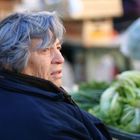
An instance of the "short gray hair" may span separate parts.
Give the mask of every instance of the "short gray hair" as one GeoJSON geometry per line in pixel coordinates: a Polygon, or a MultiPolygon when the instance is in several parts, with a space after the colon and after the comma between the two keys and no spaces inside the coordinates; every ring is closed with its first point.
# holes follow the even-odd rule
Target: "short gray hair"
{"type": "Polygon", "coordinates": [[[42,43],[41,45],[36,47],[37,49],[44,48],[51,46],[55,41],[57,38],[61,41],[63,38],[64,28],[60,20],[55,12],[50,12],[42,11],[44,12],[28,13],[16,13],[9,16],[0,22],[0,67],[3,68],[7,68],[16,71],[20,72],[22,69],[26,67],[29,57],[30,53],[29,51],[29,47],[32,38],[40,38],[42,39],[42,43]]]}

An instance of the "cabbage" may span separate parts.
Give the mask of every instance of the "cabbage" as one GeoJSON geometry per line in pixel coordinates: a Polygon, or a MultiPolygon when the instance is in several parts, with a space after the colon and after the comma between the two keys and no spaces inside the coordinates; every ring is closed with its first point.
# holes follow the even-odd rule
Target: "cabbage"
{"type": "Polygon", "coordinates": [[[140,133],[140,108],[135,108],[131,106],[127,105],[124,107],[124,111],[120,121],[120,128],[128,132],[139,133],[140,133]]]}
{"type": "Polygon", "coordinates": [[[104,117],[107,121],[108,120],[108,122],[112,122],[112,123],[116,121],[117,121],[117,120],[120,115],[122,111],[121,103],[119,99],[119,95],[116,91],[116,88],[112,87],[109,88],[105,91],[101,97],[100,104],[100,109],[103,119],[104,117]],[[107,119],[108,117],[109,119],[107,119]]]}
{"type": "Polygon", "coordinates": [[[91,113],[95,115],[101,119],[108,125],[114,126],[125,131],[135,133],[140,133],[140,72],[138,71],[127,71],[118,75],[116,81],[113,83],[112,83],[110,87],[104,91],[102,95],[101,94],[100,103],[97,111],[90,110],[91,113]],[[98,110],[98,114],[97,112],[98,110]]]}

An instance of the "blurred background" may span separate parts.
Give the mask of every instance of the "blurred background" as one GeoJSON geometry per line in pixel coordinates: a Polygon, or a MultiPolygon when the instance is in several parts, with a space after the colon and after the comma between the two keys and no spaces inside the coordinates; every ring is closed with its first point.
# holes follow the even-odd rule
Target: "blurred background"
{"type": "Polygon", "coordinates": [[[134,21],[140,16],[140,0],[0,0],[0,20],[13,12],[20,11],[40,11],[44,10],[51,11],[55,11],[59,14],[63,21],[66,31],[62,48],[62,53],[65,58],[63,84],[66,89],[71,90],[78,85],[83,82],[97,81],[101,81],[112,82],[117,74],[127,70],[134,69],[140,69],[139,61],[134,60],[127,57],[122,54],[120,50],[121,45],[120,41],[124,32],[131,24],[134,21]]]}

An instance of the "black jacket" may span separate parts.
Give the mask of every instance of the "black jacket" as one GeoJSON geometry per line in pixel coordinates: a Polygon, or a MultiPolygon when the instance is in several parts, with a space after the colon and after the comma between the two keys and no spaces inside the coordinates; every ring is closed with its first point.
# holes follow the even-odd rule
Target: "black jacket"
{"type": "Polygon", "coordinates": [[[67,93],[63,89],[55,87],[55,85],[48,81],[38,78],[21,74],[17,74],[7,71],[1,71],[0,74],[0,140],[111,140],[111,139],[104,125],[96,118],[86,112],[80,110],[67,93]]]}

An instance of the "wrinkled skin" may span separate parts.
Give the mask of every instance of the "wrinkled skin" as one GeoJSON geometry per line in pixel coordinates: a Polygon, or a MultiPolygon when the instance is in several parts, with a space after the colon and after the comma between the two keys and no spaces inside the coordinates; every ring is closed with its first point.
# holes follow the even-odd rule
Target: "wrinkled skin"
{"type": "Polygon", "coordinates": [[[27,65],[22,72],[22,73],[33,76],[48,80],[52,82],[57,86],[60,87],[62,84],[62,68],[64,61],[64,59],[60,51],[61,47],[61,45],[58,39],[56,39],[55,43],[51,47],[43,49],[40,49],[35,51],[34,52],[32,48],[34,48],[42,42],[42,40],[40,39],[32,39],[31,42],[31,46],[30,57],[27,65]]]}

